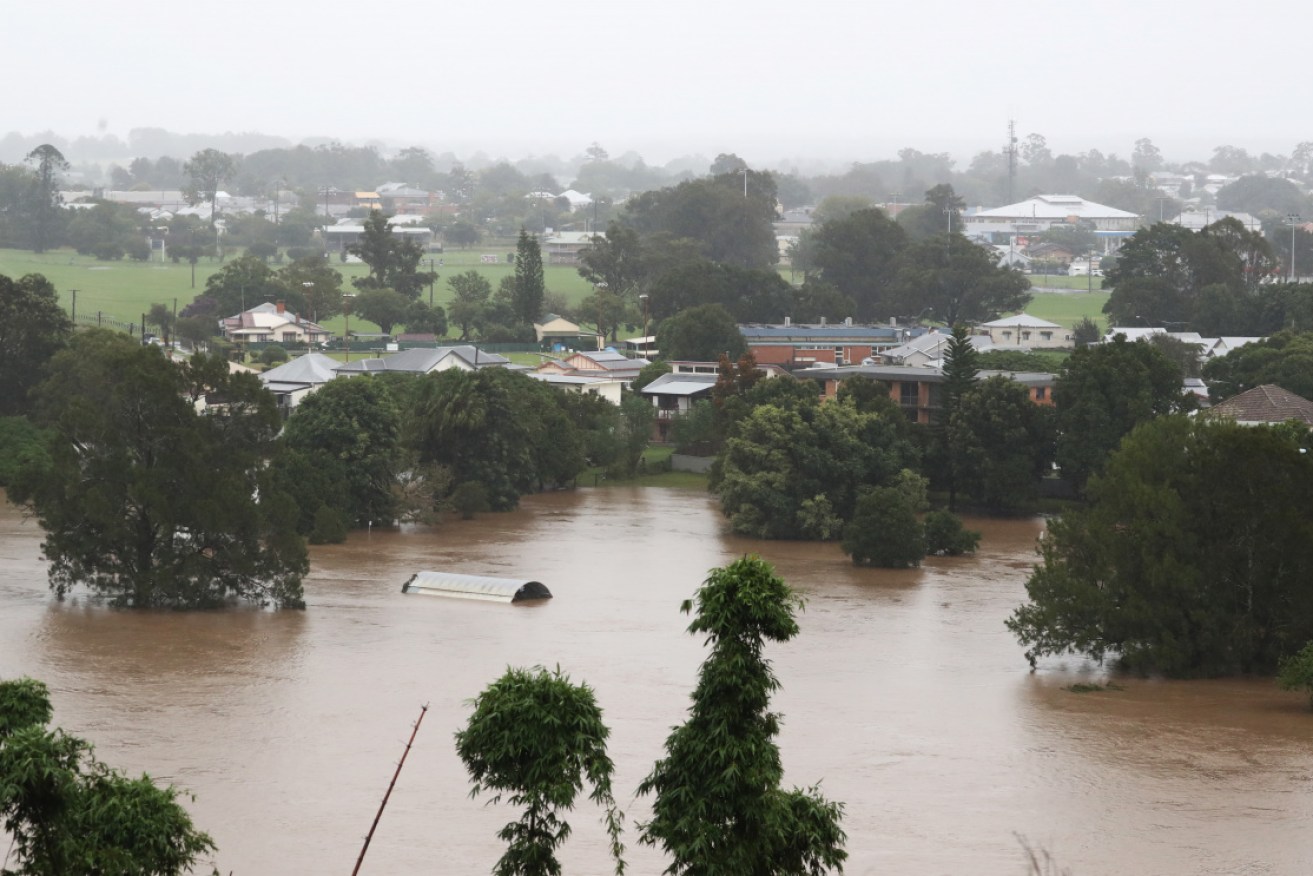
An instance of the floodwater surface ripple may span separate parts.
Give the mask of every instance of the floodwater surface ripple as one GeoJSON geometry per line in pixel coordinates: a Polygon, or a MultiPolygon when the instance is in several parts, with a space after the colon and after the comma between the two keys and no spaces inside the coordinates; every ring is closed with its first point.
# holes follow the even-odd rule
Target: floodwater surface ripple
{"type": "MultiPolygon", "coordinates": [[[[919,571],[856,570],[835,545],[755,542],[730,536],[709,497],[684,490],[609,488],[527,497],[519,511],[425,529],[355,533],[345,545],[312,548],[304,612],[143,613],[111,610],[82,594],[59,603],[48,592],[37,524],[0,501],[0,676],[33,675],[52,687],[58,725],[94,741],[101,758],[132,773],[143,771],[195,793],[194,820],[216,838],[220,873],[251,874],[348,872],[422,704],[430,706],[361,873],[487,873],[502,850],[495,831],[516,813],[473,799],[452,742],[473,697],[508,666],[555,665],[595,688],[610,728],[618,799],[628,815],[631,873],[657,874],[666,866],[659,851],[637,845],[632,823],[645,818],[648,804],[632,795],[686,709],[704,647],[678,610],[710,570],[748,552],[762,553],[807,600],[799,638],[768,651],[783,685],[773,704],[784,716],[780,741],[788,785],[822,784],[823,793],[846,804],[850,874],[1015,874],[1024,872],[1018,834],[1076,874],[1296,874],[1313,872],[1313,720],[1303,696],[1276,691],[1269,678],[1182,682],[1117,677],[1121,689],[1080,695],[1064,689],[1076,682],[1105,680],[1106,671],[1079,659],[1048,660],[1033,674],[1002,622],[1022,599],[1041,520],[969,521],[985,533],[978,556],[929,560],[919,571]],[[401,594],[401,585],[416,569],[541,579],[556,598],[526,607],[401,594]]],[[[575,832],[561,853],[567,874],[609,873],[599,811],[586,804],[568,816],[575,832]]]]}

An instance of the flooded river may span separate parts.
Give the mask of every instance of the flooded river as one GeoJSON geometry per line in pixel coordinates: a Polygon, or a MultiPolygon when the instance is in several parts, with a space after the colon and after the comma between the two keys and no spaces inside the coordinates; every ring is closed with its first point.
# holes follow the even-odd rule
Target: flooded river
{"type": "MultiPolygon", "coordinates": [[[[1002,621],[1021,599],[1039,521],[972,521],[984,534],[980,555],[898,572],[854,569],[834,545],[760,543],[727,536],[712,501],[697,491],[610,488],[527,498],[521,511],[423,531],[355,533],[347,545],[313,548],[305,612],[132,613],[107,610],[82,597],[58,604],[48,593],[36,525],[0,502],[0,676],[33,675],[52,686],[58,724],[95,742],[101,758],[131,771],[143,770],[195,793],[194,818],[219,844],[215,864],[224,874],[349,873],[421,704],[431,705],[362,870],[364,874],[487,874],[502,848],[494,833],[515,813],[472,800],[451,736],[469,713],[466,702],[510,665],[557,665],[595,688],[611,728],[617,795],[631,822],[647,811],[631,792],[650,768],[671,725],[681,720],[703,651],[677,608],[712,568],[747,552],[761,552],[808,600],[800,637],[769,652],[784,686],[774,704],[785,716],[780,742],[789,784],[822,782],[825,794],[846,803],[850,874],[1021,874],[1020,833],[1076,874],[1302,874],[1313,870],[1313,719],[1302,696],[1276,691],[1269,679],[1187,682],[1117,679],[1123,690],[1076,695],[1063,687],[1105,676],[1080,660],[1048,661],[1033,675],[1002,621]],[[557,598],[532,608],[400,594],[401,583],[422,567],[543,580],[557,598]]],[[[561,854],[568,875],[608,873],[603,834],[591,805],[570,815],[575,834],[561,854]]],[[[665,868],[657,851],[637,847],[629,831],[631,873],[647,876],[665,868]]]]}

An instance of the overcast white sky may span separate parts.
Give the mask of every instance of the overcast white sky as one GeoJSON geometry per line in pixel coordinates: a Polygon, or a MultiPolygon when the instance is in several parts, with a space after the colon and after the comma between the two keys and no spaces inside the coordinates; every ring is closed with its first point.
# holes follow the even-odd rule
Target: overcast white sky
{"type": "Polygon", "coordinates": [[[1313,139],[1313,120],[1305,120],[1310,67],[1302,40],[1313,20],[1313,7],[1299,0],[1098,0],[1022,0],[1010,3],[864,0],[670,0],[642,3],[593,0],[278,0],[186,3],[138,0],[4,0],[5,50],[0,56],[4,88],[0,132],[53,130],[67,137],[156,126],[177,132],[257,131],[293,138],[327,136],[355,142],[376,139],[466,153],[575,155],[597,140],[614,155],[634,148],[655,164],[682,154],[732,151],[763,165],[794,156],[857,160],[891,157],[901,146],[968,156],[1003,144],[1008,117],[1016,118],[1019,136],[1040,131],[1056,152],[1098,148],[1128,156],[1136,137],[1150,136],[1169,159],[1206,158],[1218,143],[1287,154],[1299,140],[1313,139]]]}

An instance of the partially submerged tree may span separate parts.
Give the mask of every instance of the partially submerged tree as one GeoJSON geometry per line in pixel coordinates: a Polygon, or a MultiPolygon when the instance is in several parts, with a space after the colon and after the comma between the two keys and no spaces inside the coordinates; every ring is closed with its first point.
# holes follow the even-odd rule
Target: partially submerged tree
{"type": "Polygon", "coordinates": [[[0,818],[12,841],[12,851],[19,868],[2,872],[38,876],[57,876],[61,874],[140,874],[144,876],[172,876],[190,872],[198,859],[216,848],[210,836],[196,829],[178,798],[184,795],[173,787],[160,788],[146,775],[133,779],[95,759],[89,742],[46,726],[52,715],[48,691],[43,683],[27,678],[0,682],[0,818]]]}
{"type": "Polygon", "coordinates": [[[21,471],[10,488],[10,499],[32,507],[46,533],[42,551],[50,561],[50,584],[60,597],[80,583],[111,598],[117,606],[178,608],[213,607],[235,597],[301,608],[301,580],[308,566],[304,545],[296,533],[296,508],[283,492],[273,488],[265,462],[280,423],[273,398],[251,374],[230,375],[224,360],[196,355],[182,368],[166,359],[159,349],[107,331],[95,330],[76,335],[69,347],[51,360],[51,377],[37,389],[37,422],[50,430],[51,467],[21,471]],[[207,399],[207,413],[196,413],[200,399],[207,399]]]}
{"type": "Polygon", "coordinates": [[[787,642],[799,632],[794,615],[802,602],[760,557],[747,556],[726,567],[714,569],[693,600],[683,603],[684,613],[696,612],[688,632],[705,635],[712,651],[701,667],[687,722],[674,728],[665,743],[666,753],[639,787],[639,794],[653,794],[653,818],[641,826],[640,842],[663,848],[673,859],[665,874],[748,874],[766,876],[840,871],[847,854],[843,847],[846,836],[840,825],[843,805],[823,798],[816,788],[781,790],[783,771],[776,739],[781,718],[769,710],[770,695],[780,686],[763,652],[765,641],[787,642]]]}
{"type": "Polygon", "coordinates": [[[456,733],[457,752],[474,782],[471,796],[492,791],[492,803],[500,803],[504,794],[513,806],[526,807],[519,820],[506,824],[498,834],[509,846],[492,871],[499,876],[558,876],[563,871],[554,853],[571,833],[570,825],[557,814],[572,807],[586,780],[592,789],[588,798],[606,810],[604,819],[618,875],[625,871],[621,838],[623,814],[618,810],[611,789],[612,763],[605,749],[609,733],[591,687],[573,683],[558,667],[553,673],[540,666],[530,670],[511,668],[472,701],[474,710],[465,728],[456,733]]]}

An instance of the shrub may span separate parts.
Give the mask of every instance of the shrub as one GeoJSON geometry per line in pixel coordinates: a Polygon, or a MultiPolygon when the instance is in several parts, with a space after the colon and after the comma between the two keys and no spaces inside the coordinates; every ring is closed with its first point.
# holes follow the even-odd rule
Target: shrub
{"type": "Polygon", "coordinates": [[[339,509],[332,508],[327,505],[321,505],[315,514],[314,525],[308,539],[311,544],[338,544],[346,541],[348,528],[345,516],[339,509]]]}
{"type": "Polygon", "coordinates": [[[489,505],[486,485],[476,481],[466,481],[458,485],[453,492],[451,498],[452,507],[460,514],[462,519],[468,520],[473,519],[476,513],[489,511],[489,505]]]}
{"type": "Polygon", "coordinates": [[[259,356],[259,361],[267,366],[287,361],[289,356],[285,348],[277,344],[272,344],[264,349],[259,356]]]}
{"type": "Polygon", "coordinates": [[[881,487],[873,489],[858,500],[855,514],[845,529],[842,547],[852,558],[854,564],[891,568],[918,567],[926,552],[924,530],[905,491],[894,487],[881,487]]]}
{"type": "Polygon", "coordinates": [[[1304,689],[1310,693],[1310,706],[1313,707],[1313,641],[1309,641],[1302,650],[1282,661],[1280,665],[1277,681],[1281,688],[1288,690],[1304,689]]]}
{"type": "Polygon", "coordinates": [[[927,513],[923,521],[926,550],[928,554],[955,556],[976,551],[981,533],[964,529],[961,519],[955,514],[945,511],[934,511],[927,513]]]}

